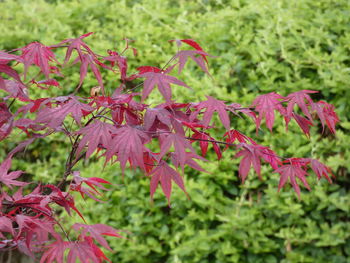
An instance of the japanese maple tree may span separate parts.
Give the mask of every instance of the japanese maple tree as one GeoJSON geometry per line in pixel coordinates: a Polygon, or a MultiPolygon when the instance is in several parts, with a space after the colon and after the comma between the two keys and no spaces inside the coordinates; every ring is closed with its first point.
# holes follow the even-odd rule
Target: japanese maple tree
{"type": "Polygon", "coordinates": [[[172,89],[191,89],[181,77],[181,73],[191,59],[205,74],[209,74],[209,54],[193,39],[171,40],[177,43],[179,50],[162,68],[143,64],[132,73],[128,72],[128,61],[124,54],[131,49],[136,56],[136,50],[130,47],[130,41],[126,40],[127,46],[121,53],[111,49],[104,54],[96,54],[85,41],[92,32],[76,38],[70,38],[49,47],[37,41],[12,51],[0,51],[0,86],[3,96],[0,101],[0,140],[4,143],[8,140],[16,140],[14,131],[20,131],[28,138],[17,145],[0,164],[0,251],[16,249],[33,258],[40,258],[40,263],[51,262],[97,262],[110,261],[100,248],[111,250],[104,236],[123,238],[121,231],[102,224],[87,225],[83,213],[76,207],[72,192],[78,192],[83,198],[87,197],[99,202],[103,191],[108,191],[111,183],[103,179],[80,173],[76,168],[77,162],[91,157],[94,153],[105,160],[105,166],[118,162],[123,173],[127,167],[142,170],[149,178],[151,199],[159,186],[170,204],[172,188],[175,184],[187,195],[183,174],[186,166],[199,171],[205,171],[197,161],[206,161],[207,152],[211,149],[215,152],[218,160],[229,150],[236,151],[235,158],[240,159],[239,176],[243,183],[253,171],[261,178],[261,165],[265,163],[271,166],[274,176],[280,176],[278,191],[289,182],[300,199],[300,184],[310,190],[307,180],[311,169],[318,179],[324,177],[331,183],[332,172],[326,165],[315,159],[310,158],[278,156],[271,148],[260,144],[234,127],[232,120],[235,116],[244,116],[259,130],[265,121],[267,129],[272,131],[275,123],[275,114],[281,114],[287,126],[293,119],[305,135],[310,137],[310,128],[319,120],[323,128],[335,134],[335,126],[339,120],[333,106],[324,101],[315,101],[311,98],[316,91],[303,90],[288,94],[269,93],[257,96],[250,105],[243,106],[235,102],[229,102],[208,96],[201,102],[177,102],[172,95],[172,89]],[[20,176],[26,172],[11,169],[12,159],[34,141],[45,139],[56,133],[64,134],[71,143],[71,147],[67,152],[67,159],[64,173],[56,184],[49,184],[23,181],[20,176]],[[80,79],[70,94],[62,84],[64,77],[61,72],[63,67],[79,67],[80,79]],[[69,234],[65,231],[60,222],[60,213],[65,211],[70,215],[77,212],[82,221],[73,225],[69,234]],[[32,90],[40,88],[57,90],[57,97],[35,97],[32,90]],[[164,104],[154,105],[147,104],[147,97],[157,89],[164,99],[164,104]],[[97,80],[98,87],[89,87],[91,96],[83,96],[78,94],[87,94],[85,80],[90,71],[97,80]],[[218,118],[222,124],[222,135],[215,139],[213,118],[218,118]],[[103,75],[107,70],[116,75],[114,85],[106,85],[103,75]],[[56,52],[65,50],[65,55],[61,62],[56,52]],[[37,75],[30,77],[30,68],[37,68],[37,75]]]}

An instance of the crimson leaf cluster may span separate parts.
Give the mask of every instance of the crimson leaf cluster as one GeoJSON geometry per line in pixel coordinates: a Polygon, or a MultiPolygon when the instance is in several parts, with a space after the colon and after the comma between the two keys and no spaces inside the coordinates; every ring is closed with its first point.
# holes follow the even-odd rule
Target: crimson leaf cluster
{"type": "Polygon", "coordinates": [[[121,52],[109,50],[103,55],[95,53],[84,40],[93,33],[89,33],[76,38],[67,39],[55,45],[46,46],[38,41],[8,52],[0,51],[0,88],[5,93],[0,102],[0,140],[15,139],[10,135],[16,130],[25,133],[28,138],[16,146],[0,164],[0,252],[16,248],[33,258],[39,256],[41,262],[73,263],[79,260],[84,263],[110,261],[99,247],[111,250],[104,236],[122,237],[120,231],[103,224],[88,225],[75,205],[72,192],[79,192],[83,198],[88,197],[100,202],[101,191],[108,191],[111,183],[101,178],[82,175],[74,167],[80,160],[90,158],[95,152],[108,165],[118,162],[123,173],[128,166],[142,170],[150,179],[150,195],[152,199],[159,185],[170,205],[172,187],[174,183],[187,195],[183,176],[186,165],[198,171],[205,171],[197,161],[204,161],[210,146],[220,161],[224,152],[230,149],[237,150],[235,158],[240,158],[239,175],[243,183],[252,169],[261,177],[261,163],[267,163],[280,177],[278,191],[289,181],[300,198],[300,181],[307,189],[311,189],[306,179],[311,169],[320,180],[323,176],[331,183],[332,170],[314,158],[287,158],[279,156],[271,149],[258,143],[232,126],[231,119],[235,116],[245,116],[255,124],[258,132],[264,120],[268,129],[272,131],[276,112],[283,117],[287,128],[290,121],[295,121],[306,136],[310,136],[310,128],[319,119],[322,127],[335,133],[335,126],[339,120],[332,105],[322,101],[313,101],[311,95],[317,91],[303,90],[283,96],[274,92],[260,95],[249,105],[244,107],[237,103],[230,103],[208,96],[205,101],[180,103],[173,100],[172,87],[191,89],[186,83],[172,74],[177,71],[180,75],[190,60],[194,61],[204,73],[209,74],[208,61],[209,54],[193,39],[171,40],[180,48],[183,44],[190,50],[180,50],[161,68],[150,66],[140,66],[132,75],[128,71],[128,62],[124,54],[127,50],[132,50],[135,56],[138,52],[130,46],[130,40],[126,40],[126,48],[121,52]],[[64,133],[72,144],[61,181],[56,184],[38,184],[33,191],[28,190],[28,183],[19,180],[24,171],[11,171],[12,159],[34,141],[43,139],[55,133],[64,133]],[[61,72],[64,67],[80,65],[80,79],[73,93],[64,94],[66,89],[56,90],[63,93],[56,97],[36,98],[31,95],[33,89],[54,89],[61,86],[60,82],[64,77],[61,72]],[[57,205],[69,214],[77,213],[85,223],[77,223],[72,226],[72,233],[68,234],[63,228],[55,211],[57,205]],[[99,85],[91,88],[89,97],[78,96],[90,68],[99,85]],[[110,71],[119,77],[115,89],[107,91],[100,71],[110,71]],[[144,102],[156,88],[165,100],[163,104],[150,106],[144,102]],[[213,138],[214,116],[218,117],[225,131],[221,138],[213,138]],[[58,50],[66,50],[64,61],[59,62],[54,52],[58,50]],[[30,68],[37,68],[37,75],[28,79],[30,68]],[[139,83],[131,88],[129,83],[139,83]],[[22,73],[17,72],[22,65],[22,73]],[[70,121],[75,125],[66,125],[70,121]]]}

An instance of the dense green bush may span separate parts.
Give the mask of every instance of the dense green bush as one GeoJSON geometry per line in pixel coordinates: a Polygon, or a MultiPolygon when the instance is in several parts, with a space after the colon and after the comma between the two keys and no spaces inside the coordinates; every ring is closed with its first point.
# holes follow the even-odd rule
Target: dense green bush
{"type": "MultiPolygon", "coordinates": [[[[174,46],[167,43],[168,39],[183,38],[195,38],[207,51],[218,57],[210,61],[212,78],[206,77],[196,69],[185,71],[183,78],[197,92],[193,93],[174,92],[179,101],[202,100],[205,95],[215,95],[217,98],[248,105],[258,93],[274,91],[284,94],[302,89],[318,90],[317,98],[326,100],[335,105],[341,120],[336,137],[326,134],[321,142],[320,127],[313,127],[311,140],[301,136],[297,127],[291,126],[287,136],[282,125],[274,130],[273,136],[267,132],[260,132],[257,136],[249,120],[238,120],[235,125],[258,141],[270,142],[269,146],[283,156],[319,157],[332,168],[338,178],[333,185],[314,181],[313,192],[302,191],[302,200],[298,201],[293,191],[277,192],[278,176],[265,167],[263,182],[251,177],[242,186],[237,177],[237,161],[228,156],[220,163],[207,163],[203,165],[210,173],[199,173],[188,170],[185,177],[190,200],[176,190],[172,198],[172,207],[168,208],[164,197],[156,196],[154,204],[149,203],[149,180],[136,172],[128,172],[123,180],[117,166],[107,168],[102,171],[99,161],[82,164],[81,172],[86,175],[102,173],[117,186],[107,197],[111,202],[100,204],[89,201],[79,203],[87,211],[90,207],[89,223],[102,222],[127,231],[128,241],[110,241],[116,251],[112,262],[322,262],[350,262],[350,225],[349,221],[350,199],[349,159],[350,123],[348,115],[350,111],[350,35],[348,30],[350,22],[350,2],[345,0],[266,1],[262,0],[212,1],[111,1],[103,0],[75,1],[5,1],[0,3],[0,49],[13,49],[33,41],[40,41],[48,45],[69,37],[92,31],[97,33],[87,41],[100,53],[108,47],[121,49],[124,44],[121,38],[126,37],[136,40],[134,44],[140,55],[130,60],[132,66],[140,63],[157,66],[160,61],[167,61],[174,51],[174,46]]],[[[65,140],[57,135],[57,139],[51,146],[42,141],[29,148],[17,166],[32,173],[38,181],[53,182],[62,175],[65,157],[65,140]],[[38,159],[38,151],[47,153],[45,159],[38,159]]],[[[74,89],[67,80],[65,88],[68,93],[74,89]]],[[[74,73],[70,78],[77,79],[78,75],[74,73]]],[[[91,85],[95,84],[91,77],[91,85]]]]}

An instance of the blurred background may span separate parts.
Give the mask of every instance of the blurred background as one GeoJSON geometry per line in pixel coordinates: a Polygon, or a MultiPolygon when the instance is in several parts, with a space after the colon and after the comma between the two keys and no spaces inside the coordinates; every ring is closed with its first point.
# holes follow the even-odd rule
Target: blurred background
{"type": "MultiPolygon", "coordinates": [[[[298,127],[291,125],[287,134],[280,118],[271,135],[264,126],[260,133],[255,135],[255,126],[247,119],[235,119],[232,125],[261,144],[270,147],[282,156],[318,158],[331,167],[337,179],[331,185],[323,179],[318,182],[314,176],[308,178],[312,191],[302,190],[301,201],[289,186],[277,193],[279,176],[264,166],[262,182],[252,173],[243,186],[238,177],[238,162],[232,153],[225,153],[222,162],[212,161],[202,165],[209,173],[201,173],[189,169],[184,172],[189,201],[179,188],[174,187],[170,209],[158,188],[152,205],[149,196],[149,179],[137,171],[128,171],[123,180],[118,165],[103,167],[103,163],[95,157],[79,166],[82,176],[101,176],[117,185],[104,198],[106,204],[77,198],[79,207],[86,217],[89,224],[104,223],[125,231],[126,240],[109,239],[113,252],[106,252],[113,262],[175,263],[210,262],[332,262],[337,263],[350,262],[350,192],[349,123],[350,103],[350,2],[346,0],[306,0],[300,1],[230,0],[226,1],[144,0],[116,1],[100,0],[62,1],[48,0],[0,1],[0,50],[12,50],[37,40],[48,46],[67,38],[76,37],[88,32],[96,32],[85,41],[98,53],[105,54],[107,49],[123,50],[125,44],[123,38],[135,40],[132,46],[138,49],[138,56],[128,53],[131,74],[140,65],[163,66],[176,51],[175,45],[167,40],[193,38],[209,53],[217,57],[209,60],[211,78],[204,75],[194,63],[187,65],[180,78],[193,88],[194,93],[174,88],[174,97],[178,102],[203,101],[206,95],[248,106],[257,95],[274,91],[283,95],[303,89],[320,91],[312,98],[333,103],[341,120],[335,137],[328,132],[322,133],[321,124],[316,124],[311,131],[311,138],[306,138],[298,127]]],[[[67,138],[58,136],[39,141],[30,147],[13,165],[28,172],[27,179],[49,183],[57,182],[62,175],[69,145],[67,138]]],[[[75,88],[79,75],[78,67],[65,71],[66,78],[62,90],[52,90],[58,95],[67,95],[75,88]]],[[[16,144],[6,140],[0,151],[1,160],[16,144]]],[[[106,86],[111,90],[118,86],[118,81],[105,73],[106,86]]],[[[97,83],[91,73],[84,86],[86,94],[97,83]]],[[[80,218],[63,218],[67,229],[80,218]]],[[[209,152],[208,160],[215,160],[215,153],[209,152]]],[[[217,130],[217,138],[223,135],[222,130],[217,130]]],[[[152,97],[153,103],[161,99],[152,97]]]]}

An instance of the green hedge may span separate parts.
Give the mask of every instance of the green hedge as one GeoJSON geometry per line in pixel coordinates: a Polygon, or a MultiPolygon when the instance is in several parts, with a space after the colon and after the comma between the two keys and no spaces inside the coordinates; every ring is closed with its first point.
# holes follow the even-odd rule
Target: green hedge
{"type": "MultiPolygon", "coordinates": [[[[102,222],[126,231],[127,240],[111,240],[115,254],[109,253],[113,262],[328,262],[350,262],[350,230],[349,217],[350,201],[349,158],[350,124],[348,115],[350,108],[350,35],[348,30],[350,22],[350,3],[346,0],[267,1],[263,0],[171,1],[114,1],[100,0],[78,1],[23,1],[5,1],[0,3],[0,49],[13,49],[33,41],[50,44],[91,31],[96,32],[87,42],[98,52],[114,47],[122,50],[124,36],[136,40],[134,45],[139,51],[139,56],[130,59],[131,70],[138,65],[163,65],[175,51],[175,47],[167,42],[171,38],[195,38],[208,52],[218,57],[210,60],[212,79],[204,76],[192,63],[180,77],[194,89],[195,93],[174,90],[174,96],[180,101],[204,100],[204,95],[212,95],[222,99],[248,105],[257,94],[274,91],[284,94],[302,89],[311,89],[321,91],[314,99],[323,99],[335,104],[341,120],[336,137],[320,134],[320,124],[313,127],[311,139],[307,139],[296,126],[291,126],[287,135],[280,119],[273,135],[266,131],[255,135],[254,126],[247,120],[234,119],[234,125],[263,144],[270,146],[282,156],[315,157],[325,161],[336,172],[337,180],[333,185],[310,178],[312,192],[303,191],[300,202],[290,188],[277,193],[278,176],[264,167],[264,181],[259,181],[253,174],[243,186],[237,178],[237,161],[229,153],[221,163],[213,162],[203,164],[210,174],[186,170],[186,186],[191,200],[174,188],[171,210],[167,206],[165,198],[157,192],[154,204],[149,202],[149,180],[136,172],[128,172],[123,181],[117,165],[101,170],[101,164],[95,160],[83,163],[80,168],[84,176],[100,174],[118,185],[106,197],[112,201],[101,204],[89,201],[79,203],[91,223],[102,222]]],[[[56,136],[53,143],[48,140],[39,142],[27,151],[16,164],[19,168],[29,171],[38,181],[53,182],[62,175],[66,143],[62,137],[56,136]]],[[[67,70],[64,92],[74,89],[69,83],[79,78],[75,70],[67,70]]],[[[96,84],[92,76],[85,89],[96,84]]],[[[1,153],[14,146],[10,142],[1,153]]],[[[160,100],[155,96],[152,102],[160,100]]],[[[67,219],[67,226],[73,220],[67,219]]]]}

